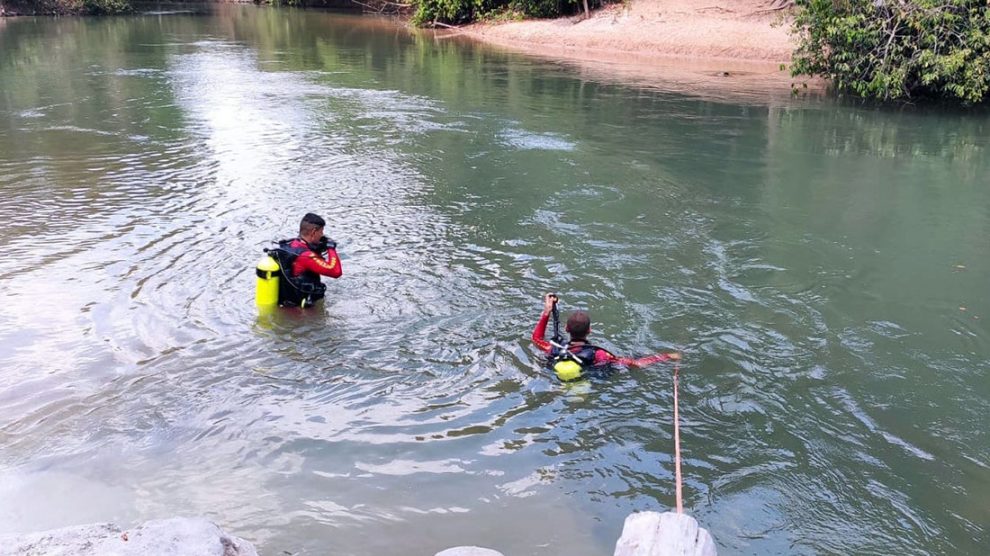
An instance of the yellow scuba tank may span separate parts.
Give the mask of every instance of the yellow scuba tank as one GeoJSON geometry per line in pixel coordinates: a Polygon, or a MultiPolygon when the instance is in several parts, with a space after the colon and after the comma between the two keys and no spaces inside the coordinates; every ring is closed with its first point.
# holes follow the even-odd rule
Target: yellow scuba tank
{"type": "Polygon", "coordinates": [[[270,306],[277,305],[278,301],[280,267],[276,261],[270,256],[265,254],[258,263],[256,269],[257,278],[256,283],[256,305],[261,306],[270,306]]]}
{"type": "Polygon", "coordinates": [[[571,359],[566,359],[554,363],[553,368],[556,375],[561,381],[566,382],[576,380],[582,378],[582,367],[578,362],[571,359]]]}

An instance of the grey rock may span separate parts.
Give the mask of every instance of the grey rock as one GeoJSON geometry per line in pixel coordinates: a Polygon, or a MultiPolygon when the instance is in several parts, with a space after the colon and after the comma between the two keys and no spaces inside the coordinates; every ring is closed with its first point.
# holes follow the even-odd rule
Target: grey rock
{"type": "Polygon", "coordinates": [[[706,529],[700,527],[695,519],[687,515],[670,512],[661,513],[655,512],[632,513],[626,518],[622,534],[616,545],[614,556],[716,556],[716,548],[713,539],[706,529]]]}
{"type": "Polygon", "coordinates": [[[201,518],[172,518],[149,521],[130,529],[123,529],[111,523],[76,526],[38,533],[0,537],[0,556],[259,556],[251,543],[225,533],[216,524],[201,518]]]}
{"type": "Polygon", "coordinates": [[[435,556],[503,556],[500,552],[490,549],[472,546],[464,546],[458,547],[450,548],[435,554],[435,556]]]}

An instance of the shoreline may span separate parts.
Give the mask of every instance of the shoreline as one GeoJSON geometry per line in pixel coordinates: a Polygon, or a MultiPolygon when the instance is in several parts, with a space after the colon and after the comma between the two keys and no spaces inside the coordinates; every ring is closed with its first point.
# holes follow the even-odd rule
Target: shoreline
{"type": "MultiPolygon", "coordinates": [[[[60,9],[53,5],[48,10],[35,8],[30,11],[24,11],[17,6],[11,5],[9,1],[0,0],[0,21],[14,17],[99,17],[123,15],[132,15],[142,13],[140,9],[132,9],[128,11],[111,13],[87,13],[80,8],[67,10],[64,6],[60,9]]],[[[186,4],[200,5],[215,4],[257,4],[256,0],[166,0],[159,2],[152,0],[137,0],[132,4],[165,4],[172,7],[176,7],[186,4]]]]}
{"type": "MultiPolygon", "coordinates": [[[[714,99],[731,99],[749,102],[784,101],[797,96],[824,97],[828,83],[818,78],[793,78],[787,69],[797,42],[790,33],[791,11],[773,7],[780,4],[779,0],[724,0],[719,6],[699,5],[696,0],[628,0],[623,4],[611,4],[592,12],[587,19],[582,14],[556,19],[531,19],[503,22],[476,22],[463,26],[438,29],[417,29],[411,25],[408,15],[386,16],[391,23],[413,33],[431,34],[434,39],[483,45],[560,64],[589,79],[631,85],[648,89],[714,99]]],[[[253,0],[213,0],[212,4],[224,5],[249,4],[253,0]]]]}
{"type": "Polygon", "coordinates": [[[586,20],[583,15],[551,20],[527,20],[499,23],[482,22],[435,31],[437,39],[474,42],[563,64],[592,79],[629,84],[655,90],[719,99],[729,98],[746,101],[782,101],[796,96],[824,96],[828,83],[821,79],[793,78],[788,69],[796,42],[790,31],[790,11],[767,8],[778,3],[770,0],[725,0],[720,7],[700,6],[693,0],[631,0],[626,4],[613,4],[594,12],[586,20]]]}
{"type": "Polygon", "coordinates": [[[532,19],[518,21],[470,24],[462,28],[486,38],[545,46],[549,48],[575,47],[634,52],[644,55],[677,56],[788,63],[796,44],[789,31],[791,22],[789,10],[770,10],[766,7],[776,3],[772,0],[723,0],[719,6],[698,6],[697,0],[631,0],[622,4],[610,4],[594,12],[586,19],[581,15],[548,20],[532,19]]]}

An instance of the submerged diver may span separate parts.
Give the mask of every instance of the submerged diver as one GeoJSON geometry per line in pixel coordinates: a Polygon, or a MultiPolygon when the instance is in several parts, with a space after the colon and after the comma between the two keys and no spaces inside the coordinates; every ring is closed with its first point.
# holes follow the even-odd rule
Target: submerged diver
{"type": "Polygon", "coordinates": [[[679,353],[663,353],[637,358],[619,357],[602,348],[588,343],[587,338],[591,331],[591,322],[588,313],[577,310],[568,317],[565,328],[571,339],[565,345],[559,331],[559,319],[556,306],[558,299],[555,294],[549,293],[544,296],[544,307],[531,339],[535,345],[550,356],[548,362],[560,380],[569,381],[584,378],[590,372],[607,368],[611,365],[618,365],[640,367],[663,361],[678,361],[681,357],[679,353]],[[554,337],[549,341],[545,339],[547,325],[550,315],[554,316],[554,337]]]}
{"type": "Polygon", "coordinates": [[[326,286],[321,282],[320,275],[338,279],[342,274],[341,262],[336,252],[336,243],[324,235],[325,220],[316,214],[308,213],[301,220],[297,239],[278,241],[278,247],[269,251],[277,260],[285,279],[279,282],[278,302],[279,306],[292,306],[305,307],[313,305],[325,296],[326,286]]]}

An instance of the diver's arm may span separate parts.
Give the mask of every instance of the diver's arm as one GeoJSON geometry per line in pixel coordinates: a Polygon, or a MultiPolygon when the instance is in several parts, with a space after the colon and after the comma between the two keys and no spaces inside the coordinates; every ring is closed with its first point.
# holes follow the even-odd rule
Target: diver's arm
{"type": "Polygon", "coordinates": [[[339,258],[334,248],[327,251],[327,261],[311,251],[303,254],[299,257],[301,269],[314,272],[320,275],[332,278],[339,278],[342,274],[342,270],[339,258]]]}
{"type": "Polygon", "coordinates": [[[549,312],[545,311],[541,313],[540,318],[533,331],[531,339],[536,346],[542,351],[549,353],[552,348],[551,344],[545,339],[546,329],[549,318],[549,312]]]}

